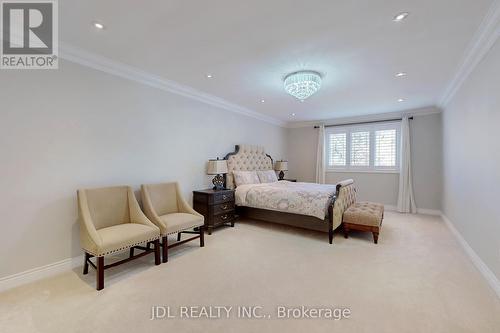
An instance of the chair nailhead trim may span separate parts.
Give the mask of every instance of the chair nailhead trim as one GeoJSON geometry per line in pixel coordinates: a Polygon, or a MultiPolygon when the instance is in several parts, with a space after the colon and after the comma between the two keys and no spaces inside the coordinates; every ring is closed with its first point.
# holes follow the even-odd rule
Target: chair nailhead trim
{"type": "Polygon", "coordinates": [[[96,257],[100,257],[118,252],[125,250],[138,245],[152,241],[157,240],[161,237],[158,236],[154,236],[156,237],[146,240],[142,241],[129,245],[114,250],[99,254],[97,254],[91,251],[84,249],[83,250],[88,253],[96,257]]]}
{"type": "Polygon", "coordinates": [[[161,235],[162,237],[178,233],[182,231],[184,231],[198,227],[200,227],[204,225],[204,222],[203,224],[195,225],[185,228],[174,231],[168,232],[167,234],[163,234],[161,235]]]}

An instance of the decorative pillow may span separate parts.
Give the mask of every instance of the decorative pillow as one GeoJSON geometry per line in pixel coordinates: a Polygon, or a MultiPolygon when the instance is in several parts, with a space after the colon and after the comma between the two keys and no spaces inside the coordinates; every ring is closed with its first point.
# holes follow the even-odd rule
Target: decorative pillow
{"type": "Polygon", "coordinates": [[[246,184],[253,184],[260,183],[260,181],[256,171],[233,171],[234,180],[237,187],[238,186],[246,184]]]}
{"type": "Polygon", "coordinates": [[[277,182],[278,180],[276,174],[274,170],[268,170],[264,171],[257,171],[257,174],[259,178],[261,183],[270,183],[277,182]]]}

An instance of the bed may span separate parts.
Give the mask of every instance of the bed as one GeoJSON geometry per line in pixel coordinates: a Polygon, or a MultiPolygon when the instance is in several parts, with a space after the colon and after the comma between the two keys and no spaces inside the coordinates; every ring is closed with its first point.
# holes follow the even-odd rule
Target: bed
{"type": "Polygon", "coordinates": [[[235,199],[238,214],[243,217],[288,225],[328,233],[330,245],[333,241],[333,232],[341,224],[342,216],[342,205],[335,203],[343,186],[351,183],[343,183],[335,185],[328,185],[308,183],[282,181],[262,184],[247,184],[236,187],[233,174],[234,171],[260,171],[273,170],[273,158],[265,152],[264,148],[260,146],[244,145],[235,145],[235,151],[226,155],[228,172],[225,176],[225,188],[235,189],[235,199]]]}

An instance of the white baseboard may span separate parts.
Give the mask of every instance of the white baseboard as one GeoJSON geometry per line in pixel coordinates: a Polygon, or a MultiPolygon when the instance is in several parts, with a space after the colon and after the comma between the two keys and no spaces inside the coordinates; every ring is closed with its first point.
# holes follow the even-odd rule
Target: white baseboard
{"type": "Polygon", "coordinates": [[[447,226],[451,231],[472,261],[473,263],[486,280],[491,287],[496,293],[499,299],[500,297],[500,282],[495,275],[482,260],[470,246],[467,242],[443,212],[441,216],[447,226]]]}
{"type": "Polygon", "coordinates": [[[83,264],[83,256],[79,256],[74,258],[68,258],[58,262],[39,267],[15,274],[1,278],[0,279],[0,292],[22,285],[59,274],[70,270],[83,264]]]}

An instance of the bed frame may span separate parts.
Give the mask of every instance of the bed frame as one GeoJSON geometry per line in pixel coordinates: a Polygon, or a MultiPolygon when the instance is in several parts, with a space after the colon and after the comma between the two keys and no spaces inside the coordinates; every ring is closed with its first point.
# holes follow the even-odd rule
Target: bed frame
{"type": "MultiPolygon", "coordinates": [[[[305,215],[282,212],[271,210],[239,206],[236,207],[237,213],[241,216],[248,218],[287,225],[295,227],[323,232],[327,232],[329,237],[329,243],[333,244],[333,209],[335,201],[339,194],[340,185],[337,185],[335,194],[331,204],[328,208],[328,217],[322,220],[315,217],[305,215]]],[[[224,179],[226,188],[233,189],[235,188],[232,172],[242,170],[244,171],[273,170],[273,160],[271,156],[265,153],[264,148],[260,146],[240,145],[235,145],[235,151],[226,155],[224,159],[227,160],[228,168],[228,172],[224,179]]]]}

